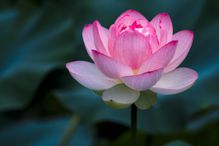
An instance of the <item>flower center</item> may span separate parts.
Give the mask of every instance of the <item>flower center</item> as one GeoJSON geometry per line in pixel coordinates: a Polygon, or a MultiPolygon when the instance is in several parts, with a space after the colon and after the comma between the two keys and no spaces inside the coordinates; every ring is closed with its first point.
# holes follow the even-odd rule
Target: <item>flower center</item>
{"type": "Polygon", "coordinates": [[[139,71],[139,69],[133,69],[132,71],[134,75],[137,75],[139,71]]]}

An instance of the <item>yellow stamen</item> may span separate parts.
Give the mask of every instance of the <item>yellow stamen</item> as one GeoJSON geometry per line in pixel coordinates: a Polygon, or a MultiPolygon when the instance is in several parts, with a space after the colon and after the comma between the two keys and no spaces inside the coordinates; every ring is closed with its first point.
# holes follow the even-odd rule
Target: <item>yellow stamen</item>
{"type": "Polygon", "coordinates": [[[137,72],[140,70],[136,69],[131,70],[133,71],[133,75],[134,73],[135,75],[139,73],[137,72]]]}

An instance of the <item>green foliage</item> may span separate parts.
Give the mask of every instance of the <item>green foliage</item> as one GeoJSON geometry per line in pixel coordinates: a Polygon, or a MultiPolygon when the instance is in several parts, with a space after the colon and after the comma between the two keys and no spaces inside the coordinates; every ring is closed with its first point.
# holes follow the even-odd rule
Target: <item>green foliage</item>
{"type": "MultiPolygon", "coordinates": [[[[20,123],[17,123],[1,129],[0,138],[0,145],[5,146],[15,146],[19,145],[24,146],[55,146],[59,144],[60,143],[65,131],[64,131],[67,126],[69,118],[58,118],[60,119],[43,120],[45,121],[36,120],[32,120],[20,123]]],[[[92,130],[88,127],[81,125],[79,126],[78,126],[74,134],[74,138],[70,140],[69,145],[86,146],[92,146],[92,144],[94,140],[92,136],[92,130]]]]}
{"type": "Polygon", "coordinates": [[[70,18],[62,19],[59,11],[50,6],[40,9],[33,8],[25,5],[22,5],[12,9],[2,10],[0,17],[0,26],[1,30],[0,39],[0,44],[1,48],[0,52],[1,56],[0,69],[0,110],[8,110],[21,108],[27,105],[33,97],[43,79],[48,73],[57,68],[64,67],[64,63],[70,58],[69,53],[73,52],[72,41],[72,21],[70,18]]]}

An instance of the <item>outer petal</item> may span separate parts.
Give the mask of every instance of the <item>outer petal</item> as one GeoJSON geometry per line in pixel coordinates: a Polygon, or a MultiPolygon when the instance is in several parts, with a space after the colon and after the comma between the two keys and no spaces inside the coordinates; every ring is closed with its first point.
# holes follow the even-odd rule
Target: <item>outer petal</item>
{"type": "Polygon", "coordinates": [[[187,68],[179,68],[173,71],[163,75],[159,81],[151,88],[151,90],[157,93],[166,95],[179,93],[184,91],[191,87],[197,79],[198,78],[198,74],[194,70],[187,68]]]}
{"type": "Polygon", "coordinates": [[[170,16],[166,13],[161,13],[157,15],[151,20],[153,21],[149,22],[153,25],[156,30],[157,36],[160,43],[160,46],[162,46],[171,40],[173,32],[173,28],[172,23],[170,16]]]}
{"type": "Polygon", "coordinates": [[[108,30],[106,28],[102,27],[98,21],[94,21],[93,26],[94,42],[96,47],[99,52],[106,54],[108,54],[108,36],[109,38],[108,30]]]}
{"type": "Polygon", "coordinates": [[[83,29],[82,34],[83,40],[87,51],[90,57],[93,59],[92,53],[91,50],[96,50],[95,44],[94,42],[93,27],[91,24],[87,24],[83,29]]]}
{"type": "Polygon", "coordinates": [[[112,51],[114,44],[114,43],[117,38],[117,31],[118,31],[115,24],[112,24],[109,29],[109,38],[108,47],[109,53],[111,49],[112,51]]]}
{"type": "Polygon", "coordinates": [[[115,42],[114,47],[114,48],[110,50],[110,52],[111,56],[120,62],[121,62],[124,64],[126,64],[134,69],[135,69],[139,68],[142,63],[151,55],[151,50],[150,46],[148,42],[144,36],[138,32],[132,30],[128,30],[124,32],[123,32],[115,42]]]}
{"type": "Polygon", "coordinates": [[[194,35],[192,31],[186,30],[182,30],[184,31],[181,31],[173,35],[173,40],[178,40],[178,43],[175,54],[172,59],[168,65],[165,69],[165,72],[168,72],[173,70],[181,64],[187,55],[191,47],[193,41],[194,35]]]}
{"type": "Polygon", "coordinates": [[[121,78],[125,85],[129,86],[128,87],[138,91],[141,91],[146,90],[150,88],[160,79],[163,69],[158,69],[158,70],[151,72],[147,72],[139,75],[127,76],[121,78]]]}
{"type": "Polygon", "coordinates": [[[94,50],[92,51],[94,58],[94,60],[99,69],[106,75],[109,77],[113,78],[118,79],[122,76],[131,75],[132,73],[132,72],[131,68],[125,65],[120,63],[112,58],[109,57],[101,53],[94,50]]]}
{"type": "Polygon", "coordinates": [[[109,89],[104,91],[102,97],[102,98],[105,102],[107,104],[112,107],[117,108],[123,108],[127,107],[136,101],[140,95],[141,94],[137,91],[131,89],[122,84],[115,86],[109,89]]]}
{"type": "Polygon", "coordinates": [[[147,59],[141,66],[139,70],[139,73],[148,72],[148,71],[152,71],[156,70],[160,68],[163,68],[169,63],[173,56],[175,52],[177,45],[177,41],[171,41],[171,42],[167,44],[161,48],[147,59]]]}
{"type": "Polygon", "coordinates": [[[107,77],[99,71],[95,65],[95,64],[83,61],[75,61],[73,62],[67,63],[66,66],[68,70],[74,79],[78,81],[79,83],[88,88],[94,90],[104,90],[112,87],[117,84],[119,83],[114,80],[107,77]]]}

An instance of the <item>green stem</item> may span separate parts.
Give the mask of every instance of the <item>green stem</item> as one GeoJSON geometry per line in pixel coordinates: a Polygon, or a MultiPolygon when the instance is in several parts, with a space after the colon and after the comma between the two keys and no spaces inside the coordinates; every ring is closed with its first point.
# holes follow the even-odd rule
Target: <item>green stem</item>
{"type": "Polygon", "coordinates": [[[153,136],[152,135],[148,135],[146,139],[146,146],[148,146],[152,145],[153,136]]]}
{"type": "Polygon", "coordinates": [[[131,107],[131,134],[132,146],[137,146],[136,136],[137,130],[137,108],[134,103],[131,107]]]}
{"type": "Polygon", "coordinates": [[[74,133],[80,121],[80,119],[79,115],[75,114],[74,114],[70,120],[70,121],[66,130],[64,134],[63,138],[62,138],[60,143],[59,146],[68,146],[69,143],[72,137],[72,136],[74,133]]]}

